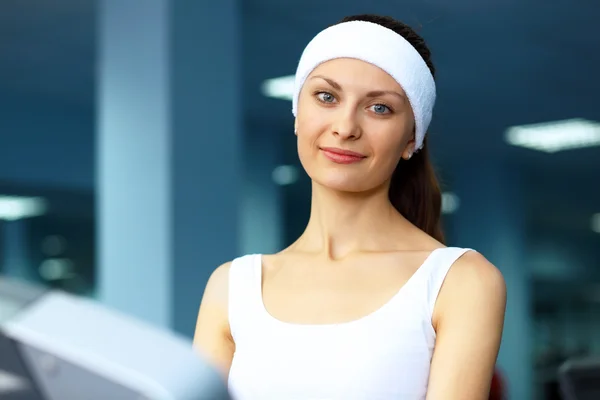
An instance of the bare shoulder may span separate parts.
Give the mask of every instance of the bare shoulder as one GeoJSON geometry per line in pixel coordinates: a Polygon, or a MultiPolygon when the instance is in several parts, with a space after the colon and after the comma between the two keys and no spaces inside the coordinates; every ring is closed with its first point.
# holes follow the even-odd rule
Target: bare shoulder
{"type": "Polygon", "coordinates": [[[431,367],[427,399],[456,399],[460,398],[481,399],[488,398],[490,384],[502,337],[506,302],[506,285],[500,270],[479,253],[469,251],[456,261],[450,269],[442,286],[434,311],[434,326],[437,336],[431,367]]]}
{"type": "Polygon", "coordinates": [[[205,358],[221,372],[226,379],[231,363],[235,346],[229,329],[228,316],[228,295],[229,289],[228,278],[232,262],[227,262],[216,268],[212,273],[205,287],[199,311],[193,340],[194,346],[205,358]]]}
{"type": "Polygon", "coordinates": [[[464,307],[467,304],[476,304],[489,312],[503,315],[506,303],[506,284],[501,271],[480,253],[473,251],[469,251],[456,261],[448,273],[439,295],[438,299],[440,314],[452,313],[452,309],[469,309],[464,307]]]}
{"type": "Polygon", "coordinates": [[[228,301],[229,284],[229,273],[233,262],[229,261],[217,267],[211,274],[207,282],[204,292],[203,299],[203,303],[209,302],[215,304],[215,303],[219,304],[226,305],[228,301]]]}
{"type": "Polygon", "coordinates": [[[228,320],[229,272],[232,262],[227,262],[216,268],[211,274],[205,286],[198,314],[195,337],[205,329],[213,329],[212,327],[218,326],[221,328],[226,325],[228,320]]]}
{"type": "Polygon", "coordinates": [[[448,274],[447,280],[452,284],[462,286],[461,290],[487,291],[491,290],[494,293],[501,293],[506,291],[504,277],[498,268],[485,258],[482,254],[475,251],[468,251],[461,257],[456,262],[448,274]]]}

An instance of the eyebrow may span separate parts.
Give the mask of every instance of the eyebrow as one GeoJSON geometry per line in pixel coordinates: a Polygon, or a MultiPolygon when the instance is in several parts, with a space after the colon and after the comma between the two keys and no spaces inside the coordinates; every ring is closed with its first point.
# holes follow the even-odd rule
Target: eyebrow
{"type": "MultiPolygon", "coordinates": [[[[379,97],[388,94],[394,95],[399,97],[403,100],[406,100],[406,96],[396,91],[376,90],[378,91],[371,91],[365,95],[368,97],[379,97]]],[[[341,85],[332,79],[321,75],[316,75],[310,78],[315,79],[317,78],[325,80],[327,83],[335,89],[341,91],[342,89],[341,85]]]]}

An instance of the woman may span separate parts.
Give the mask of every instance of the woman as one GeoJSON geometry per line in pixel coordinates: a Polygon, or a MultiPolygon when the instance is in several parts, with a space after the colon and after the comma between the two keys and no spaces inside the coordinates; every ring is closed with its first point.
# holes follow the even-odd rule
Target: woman
{"type": "Polygon", "coordinates": [[[440,226],[441,194],[428,157],[425,135],[435,100],[434,70],[426,44],[413,30],[392,18],[366,15],[347,18],[317,35],[305,49],[298,66],[293,107],[299,157],[312,182],[312,210],[306,230],[294,244],[274,255],[247,255],[217,268],[207,283],[199,313],[194,344],[224,374],[234,399],[487,399],[503,327],[506,289],[501,273],[481,255],[468,249],[444,247],[440,226]]]}

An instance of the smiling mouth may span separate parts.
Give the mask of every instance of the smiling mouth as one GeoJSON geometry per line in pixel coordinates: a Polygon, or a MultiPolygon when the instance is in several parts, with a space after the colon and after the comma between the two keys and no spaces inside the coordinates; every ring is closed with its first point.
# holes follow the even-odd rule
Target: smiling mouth
{"type": "Polygon", "coordinates": [[[359,162],[365,159],[366,157],[365,155],[355,152],[347,150],[334,148],[320,148],[326,158],[335,163],[340,164],[351,164],[359,162]]]}

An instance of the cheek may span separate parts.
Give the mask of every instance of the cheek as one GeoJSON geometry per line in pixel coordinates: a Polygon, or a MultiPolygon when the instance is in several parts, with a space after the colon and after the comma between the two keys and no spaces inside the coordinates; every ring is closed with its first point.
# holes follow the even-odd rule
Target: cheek
{"type": "Polygon", "coordinates": [[[377,154],[377,160],[378,168],[389,171],[394,169],[400,160],[405,143],[403,142],[394,141],[380,144],[375,150],[375,154],[377,154]]]}
{"type": "Polygon", "coordinates": [[[297,148],[300,160],[305,168],[309,167],[311,160],[317,156],[319,140],[324,133],[327,132],[327,120],[318,112],[308,112],[307,107],[306,106],[302,108],[303,112],[299,112],[297,119],[297,148]]]}
{"type": "Polygon", "coordinates": [[[298,135],[309,136],[313,136],[318,132],[322,131],[325,126],[329,123],[329,114],[325,111],[320,109],[309,102],[304,103],[300,103],[296,121],[298,129],[298,135]]]}
{"type": "Polygon", "coordinates": [[[311,166],[316,156],[315,138],[310,135],[300,133],[300,129],[299,127],[297,138],[297,148],[299,159],[303,167],[306,171],[310,175],[311,166]]]}
{"type": "Polygon", "coordinates": [[[394,132],[388,132],[379,136],[372,136],[370,143],[372,151],[375,156],[371,163],[370,174],[373,180],[380,184],[389,179],[401,160],[403,150],[407,144],[408,140],[399,136],[394,132]]]}

